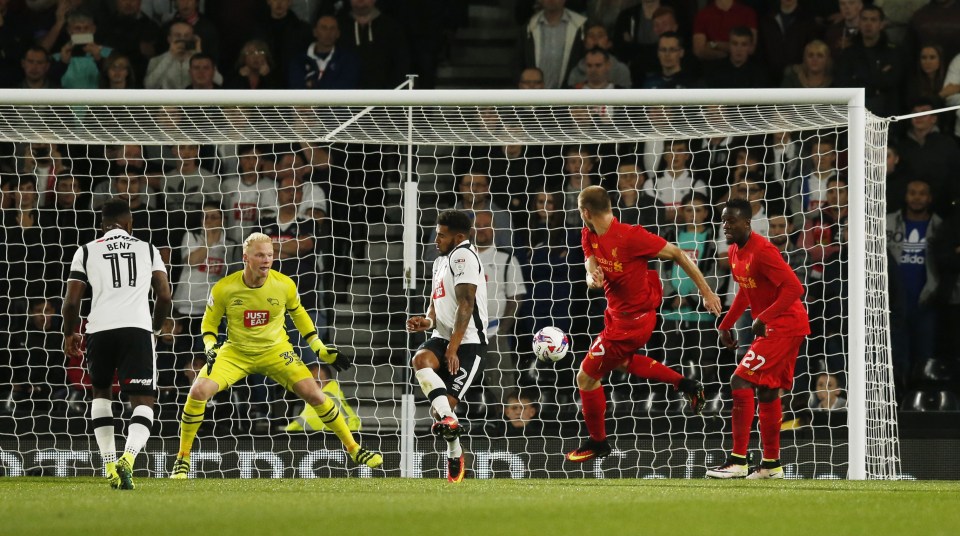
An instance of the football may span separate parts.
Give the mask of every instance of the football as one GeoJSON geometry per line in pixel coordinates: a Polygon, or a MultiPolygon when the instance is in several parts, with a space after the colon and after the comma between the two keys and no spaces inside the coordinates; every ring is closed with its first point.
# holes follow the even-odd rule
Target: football
{"type": "Polygon", "coordinates": [[[568,336],[561,330],[551,326],[542,328],[534,335],[532,345],[534,353],[539,361],[557,361],[565,357],[570,348],[570,344],[568,336]]]}

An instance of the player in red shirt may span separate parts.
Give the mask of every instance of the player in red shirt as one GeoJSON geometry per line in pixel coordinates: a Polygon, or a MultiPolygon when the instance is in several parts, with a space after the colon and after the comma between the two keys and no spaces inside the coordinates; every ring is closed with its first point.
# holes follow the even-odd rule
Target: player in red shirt
{"type": "Polygon", "coordinates": [[[656,324],[656,311],[662,300],[662,288],[658,273],[647,268],[650,259],[673,260],[686,272],[700,290],[706,309],[718,317],[721,310],[720,300],[710,288],[700,270],[681,249],[637,225],[622,224],[613,216],[609,194],[600,186],[589,186],[579,194],[578,207],[585,226],[582,232],[582,245],[586,259],[587,283],[590,288],[603,288],[607,301],[603,331],[593,342],[578,372],[577,383],[580,391],[583,415],[590,437],[581,447],[566,454],[567,461],[580,462],[609,455],[611,448],[606,438],[605,421],[606,399],[600,380],[610,371],[617,369],[648,379],[668,383],[687,397],[693,410],[699,414],[704,401],[703,387],[699,382],[685,378],[677,372],[647,356],[635,353],[648,342],[656,324]]]}
{"type": "Polygon", "coordinates": [[[723,231],[730,246],[729,259],[732,275],[739,287],[734,302],[719,326],[720,341],[726,348],[735,349],[737,344],[731,330],[748,307],[754,320],[752,327],[754,340],[731,378],[733,400],[732,421],[733,449],[726,462],[721,466],[708,470],[706,475],[711,478],[781,479],[784,475],[779,458],[782,412],[779,390],[791,390],[793,383],[795,363],[803,340],[810,332],[808,315],[802,301],[804,288],[777,248],[765,238],[751,231],[752,208],[747,200],[728,201],[721,216],[723,231]],[[746,456],[754,413],[754,389],[759,400],[759,424],[763,455],[760,468],[749,474],[746,456]]]}

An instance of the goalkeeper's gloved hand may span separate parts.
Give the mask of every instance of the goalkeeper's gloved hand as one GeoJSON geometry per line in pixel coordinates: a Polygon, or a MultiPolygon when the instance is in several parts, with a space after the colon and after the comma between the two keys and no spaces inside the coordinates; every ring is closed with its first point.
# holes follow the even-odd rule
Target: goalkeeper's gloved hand
{"type": "Polygon", "coordinates": [[[218,342],[214,344],[207,347],[204,354],[206,360],[207,374],[210,375],[217,356],[219,350],[222,344],[218,342]]]}
{"type": "Polygon", "coordinates": [[[323,344],[321,340],[317,337],[310,342],[310,347],[319,358],[326,363],[332,366],[339,371],[343,371],[349,369],[353,365],[351,359],[332,346],[327,346],[323,344]]]}

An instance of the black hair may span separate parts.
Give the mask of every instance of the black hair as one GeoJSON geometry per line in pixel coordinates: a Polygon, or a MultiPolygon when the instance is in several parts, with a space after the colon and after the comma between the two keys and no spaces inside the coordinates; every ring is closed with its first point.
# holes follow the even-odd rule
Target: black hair
{"type": "Polygon", "coordinates": [[[917,97],[911,101],[910,106],[910,111],[918,107],[927,106],[933,109],[937,109],[938,105],[933,99],[926,97],[917,97]]]}
{"type": "Polygon", "coordinates": [[[436,223],[447,227],[451,232],[458,233],[469,234],[473,226],[472,218],[464,211],[449,209],[441,212],[438,216],[436,223]]]}
{"type": "Polygon", "coordinates": [[[677,40],[681,49],[685,49],[682,37],[678,32],[671,31],[667,31],[660,35],[657,40],[658,45],[664,39],[671,38],[677,40]]]}
{"type": "Polygon", "coordinates": [[[591,54],[599,54],[603,56],[605,60],[610,61],[611,55],[609,51],[598,46],[590,49],[586,51],[585,56],[591,54]]]}
{"type": "Polygon", "coordinates": [[[730,31],[729,36],[747,37],[751,39],[751,41],[755,41],[753,31],[749,27],[743,26],[735,26],[730,31]]]}
{"type": "Polygon", "coordinates": [[[885,12],[881,7],[876,5],[871,4],[869,5],[864,5],[861,11],[861,13],[865,11],[873,11],[877,13],[881,22],[886,20],[886,16],[885,12]]]}
{"type": "Polygon", "coordinates": [[[32,52],[38,52],[43,54],[45,61],[50,61],[50,53],[44,48],[38,45],[34,45],[27,48],[22,54],[21,59],[26,59],[27,53],[32,52]]]}
{"type": "Polygon", "coordinates": [[[216,69],[216,63],[212,55],[205,53],[200,52],[195,54],[190,58],[189,62],[189,66],[192,66],[195,61],[209,60],[216,69]]]}
{"type": "Polygon", "coordinates": [[[131,214],[130,208],[128,202],[115,198],[107,201],[104,204],[101,211],[102,218],[105,225],[115,223],[119,220],[130,216],[131,214]]]}
{"type": "Polygon", "coordinates": [[[729,214],[737,213],[736,217],[749,220],[753,218],[753,213],[751,205],[749,201],[745,199],[730,199],[725,203],[724,208],[729,214]]]}

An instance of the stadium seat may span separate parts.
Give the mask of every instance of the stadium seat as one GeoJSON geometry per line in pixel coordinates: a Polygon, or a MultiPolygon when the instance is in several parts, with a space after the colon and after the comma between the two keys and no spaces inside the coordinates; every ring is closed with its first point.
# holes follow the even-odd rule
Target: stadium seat
{"type": "Polygon", "coordinates": [[[702,382],[702,370],[695,360],[691,359],[685,359],[681,361],[681,373],[684,377],[702,382]]]}
{"type": "Polygon", "coordinates": [[[909,392],[905,397],[901,408],[905,411],[917,411],[924,412],[937,410],[939,406],[936,397],[933,393],[918,390],[909,392]]]}
{"type": "Polygon", "coordinates": [[[651,412],[663,409],[663,404],[665,401],[664,395],[656,390],[651,389],[637,406],[637,409],[641,412],[651,412]]]}
{"type": "Polygon", "coordinates": [[[943,390],[938,393],[936,398],[938,403],[937,409],[940,411],[960,411],[960,401],[953,391],[943,390]]]}
{"type": "Polygon", "coordinates": [[[708,414],[718,414],[722,412],[725,404],[727,401],[724,399],[722,391],[718,391],[715,393],[706,395],[708,399],[704,408],[703,413],[708,414]]]}
{"type": "Polygon", "coordinates": [[[930,358],[921,363],[919,380],[931,383],[944,383],[953,381],[955,374],[951,363],[944,359],[930,358]]]}

